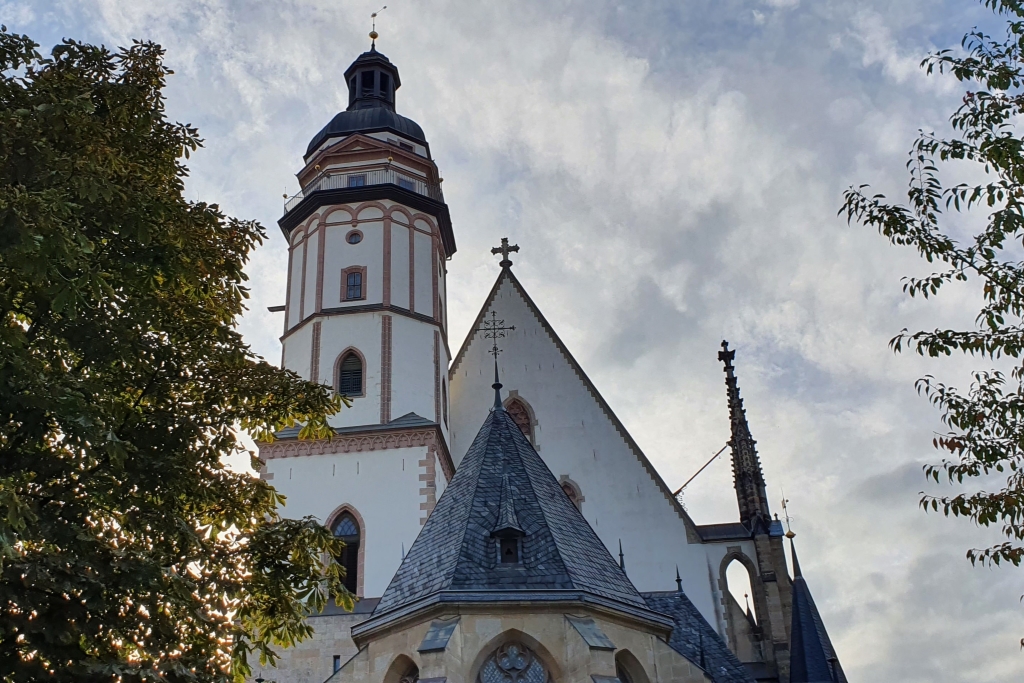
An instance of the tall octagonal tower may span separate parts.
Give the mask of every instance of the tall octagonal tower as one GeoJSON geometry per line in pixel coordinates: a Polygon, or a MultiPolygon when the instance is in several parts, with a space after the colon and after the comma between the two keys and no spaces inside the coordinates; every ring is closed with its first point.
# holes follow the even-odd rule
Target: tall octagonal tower
{"type": "Polygon", "coordinates": [[[312,138],[297,176],[302,191],[286,201],[279,224],[290,246],[283,341],[283,366],[352,398],[353,404],[331,419],[338,436],[325,442],[298,441],[289,429],[274,443],[261,445],[265,476],[287,497],[286,517],[314,515],[350,540],[344,563],[350,575],[350,589],[362,597],[380,596],[452,472],[448,443],[448,365],[450,358],[446,326],[445,264],[456,248],[438,171],[420,125],[395,112],[395,94],[401,83],[397,68],[374,47],[358,57],[344,73],[350,104],[312,138]]]}

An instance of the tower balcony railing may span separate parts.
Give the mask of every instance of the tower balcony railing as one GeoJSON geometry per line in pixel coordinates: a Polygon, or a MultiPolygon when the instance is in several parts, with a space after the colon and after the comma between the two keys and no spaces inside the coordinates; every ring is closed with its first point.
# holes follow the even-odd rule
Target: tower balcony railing
{"type": "Polygon", "coordinates": [[[438,202],[444,202],[440,185],[422,181],[391,168],[370,170],[325,172],[308,184],[298,193],[285,199],[284,210],[286,214],[296,206],[306,197],[320,191],[384,185],[392,185],[427,197],[438,202]]]}

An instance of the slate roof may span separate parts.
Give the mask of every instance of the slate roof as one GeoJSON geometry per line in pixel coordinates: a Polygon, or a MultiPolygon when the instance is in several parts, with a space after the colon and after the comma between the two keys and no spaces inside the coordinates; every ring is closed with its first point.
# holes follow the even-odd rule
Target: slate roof
{"type": "Polygon", "coordinates": [[[676,651],[691,661],[703,667],[716,683],[754,683],[747,670],[682,591],[644,593],[643,597],[650,609],[670,617],[674,625],[668,644],[676,651]]]}
{"type": "Polygon", "coordinates": [[[304,157],[306,159],[328,139],[342,137],[358,132],[364,133],[387,130],[425,145],[427,144],[424,132],[416,122],[384,107],[371,107],[340,112],[322,129],[311,139],[304,157]]]}
{"type": "Polygon", "coordinates": [[[528,600],[553,590],[587,593],[647,612],[645,602],[582,515],[568,499],[557,480],[510,417],[500,406],[490,413],[374,611],[375,616],[405,607],[416,601],[438,593],[493,591],[510,592],[529,591],[528,600]],[[498,545],[492,534],[513,519],[523,533],[521,564],[505,566],[498,561],[498,545]]]}
{"type": "Polygon", "coordinates": [[[802,576],[794,547],[791,545],[794,575],[792,586],[793,598],[791,637],[791,683],[848,683],[805,580],[802,576]]]}

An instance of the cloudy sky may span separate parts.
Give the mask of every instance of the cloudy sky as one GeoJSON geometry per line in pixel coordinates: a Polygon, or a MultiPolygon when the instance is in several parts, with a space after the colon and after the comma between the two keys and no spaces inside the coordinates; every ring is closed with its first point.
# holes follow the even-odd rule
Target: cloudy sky
{"type": "MultiPolygon", "coordinates": [[[[974,0],[708,0],[467,2],[456,0],[387,0],[378,46],[402,71],[398,110],[422,124],[442,173],[459,249],[449,268],[452,340],[461,340],[498,271],[489,249],[505,234],[522,247],[515,268],[520,278],[670,485],[678,486],[728,439],[728,422],[717,346],[726,337],[737,347],[740,382],[776,509],[785,487],[806,575],[852,682],[1021,681],[1024,572],[972,568],[963,552],[999,538],[963,522],[927,515],[916,508],[937,414],[914,392],[913,379],[928,372],[963,385],[970,364],[892,356],[886,342],[901,329],[971,322],[977,301],[969,287],[924,305],[901,295],[900,276],[926,272],[925,266],[863,227],[849,227],[836,216],[846,186],[867,182],[893,196],[903,196],[905,154],[918,128],[941,130],[960,93],[955,81],[924,76],[917,65],[929,50],[956,46],[966,28],[997,25],[974,0]]],[[[368,15],[385,0],[283,0],[261,3],[221,0],[0,2],[0,21],[48,47],[64,36],[116,46],[136,38],[160,41],[174,70],[167,103],[172,118],[198,125],[208,144],[190,163],[189,197],[218,202],[230,213],[264,222],[272,237],[252,260],[253,306],[241,325],[253,347],[277,360],[282,321],[265,307],[283,302],[286,254],[276,223],[308,140],[346,103],[342,71],[367,46],[368,15]]],[[[687,506],[699,524],[735,518],[728,461],[710,467],[687,491],[687,506]]]]}

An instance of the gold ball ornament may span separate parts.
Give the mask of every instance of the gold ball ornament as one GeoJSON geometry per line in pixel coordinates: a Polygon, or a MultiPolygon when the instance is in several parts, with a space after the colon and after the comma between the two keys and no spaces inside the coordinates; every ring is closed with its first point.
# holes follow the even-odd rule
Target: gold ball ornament
{"type": "Polygon", "coordinates": [[[377,39],[379,34],[374,30],[369,33],[369,38],[370,36],[371,40],[375,40],[377,39]]]}

